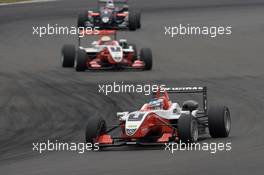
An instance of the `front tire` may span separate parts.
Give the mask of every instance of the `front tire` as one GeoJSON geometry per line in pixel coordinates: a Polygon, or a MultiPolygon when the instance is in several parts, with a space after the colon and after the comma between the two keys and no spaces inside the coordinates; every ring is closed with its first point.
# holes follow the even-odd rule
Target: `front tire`
{"type": "Polygon", "coordinates": [[[136,44],[132,43],[131,42],[130,47],[131,45],[134,51],[134,54],[132,59],[132,63],[133,62],[138,59],[137,48],[136,44]]]}
{"type": "Polygon", "coordinates": [[[187,143],[197,142],[199,135],[199,133],[198,124],[196,120],[192,115],[187,115],[185,114],[181,116],[178,121],[178,130],[179,138],[182,142],[187,143]]]}
{"type": "Polygon", "coordinates": [[[88,123],[86,127],[85,136],[86,143],[90,143],[95,144],[97,141],[98,137],[106,132],[106,123],[104,119],[96,117],[92,118],[91,117],[88,121],[88,123]]]}
{"type": "Polygon", "coordinates": [[[85,51],[81,49],[80,48],[77,52],[77,59],[75,61],[75,69],[77,72],[81,72],[86,70],[87,68],[87,55],[85,51]]]}
{"type": "Polygon", "coordinates": [[[229,134],[231,129],[231,121],[230,112],[227,106],[216,105],[214,106],[210,106],[208,110],[208,118],[209,132],[211,136],[211,137],[215,138],[224,137],[228,137],[229,134]]]}
{"type": "Polygon", "coordinates": [[[147,48],[142,48],[140,54],[140,59],[144,62],[145,66],[145,68],[143,69],[147,70],[151,70],[152,68],[152,53],[151,49],[147,48]]]}
{"type": "Polygon", "coordinates": [[[80,27],[85,27],[86,20],[87,22],[88,20],[88,14],[86,10],[85,12],[81,13],[78,15],[77,25],[78,29],[80,27]]]}
{"type": "Polygon", "coordinates": [[[64,45],[62,48],[61,52],[62,54],[61,63],[62,61],[62,67],[72,67],[74,66],[75,54],[75,46],[73,45],[64,45]]]}

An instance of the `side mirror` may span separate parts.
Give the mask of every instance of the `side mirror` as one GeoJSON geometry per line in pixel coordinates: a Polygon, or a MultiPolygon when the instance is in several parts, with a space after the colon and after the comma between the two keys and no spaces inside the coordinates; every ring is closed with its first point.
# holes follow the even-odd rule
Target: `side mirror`
{"type": "Polygon", "coordinates": [[[119,119],[120,120],[126,120],[127,114],[128,116],[129,112],[117,112],[117,116],[119,119]]]}

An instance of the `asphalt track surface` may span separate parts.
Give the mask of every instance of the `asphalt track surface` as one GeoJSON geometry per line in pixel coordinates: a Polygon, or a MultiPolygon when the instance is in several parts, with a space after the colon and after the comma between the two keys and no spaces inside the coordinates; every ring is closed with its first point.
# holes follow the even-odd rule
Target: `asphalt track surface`
{"type": "Polygon", "coordinates": [[[264,100],[264,61],[263,57],[264,31],[264,2],[260,0],[159,0],[149,0],[133,1],[132,6],[143,10],[142,29],[135,32],[121,32],[120,35],[129,39],[141,46],[152,48],[155,62],[153,70],[148,72],[115,71],[105,72],[91,72],[77,73],[71,69],[62,69],[60,65],[60,48],[65,43],[76,43],[76,38],[72,36],[49,36],[41,38],[32,35],[32,26],[46,26],[47,24],[76,25],[76,16],[80,11],[93,6],[94,2],[75,0],[0,7],[0,138],[0,174],[18,174],[23,175],[40,174],[71,174],[76,175],[89,174],[163,174],[263,174],[263,165],[264,151],[263,140],[264,134],[263,130],[264,122],[263,114],[264,100]],[[109,123],[115,123],[114,113],[118,111],[136,109],[148,99],[145,95],[127,94],[114,94],[107,96],[97,93],[99,84],[110,83],[114,81],[121,81],[137,83],[165,83],[172,86],[201,85],[209,86],[209,103],[215,102],[222,103],[230,107],[232,116],[232,129],[229,139],[209,139],[205,142],[232,142],[232,151],[213,154],[205,151],[178,151],[173,154],[166,152],[161,148],[130,148],[126,147],[100,152],[88,152],[81,154],[74,152],[52,152],[40,154],[32,151],[32,142],[43,141],[48,139],[72,142],[83,141],[85,126],[89,117],[94,116],[104,116],[109,123]],[[180,23],[198,25],[233,25],[233,35],[215,38],[193,36],[171,39],[164,35],[164,25],[177,25],[180,23]]]}

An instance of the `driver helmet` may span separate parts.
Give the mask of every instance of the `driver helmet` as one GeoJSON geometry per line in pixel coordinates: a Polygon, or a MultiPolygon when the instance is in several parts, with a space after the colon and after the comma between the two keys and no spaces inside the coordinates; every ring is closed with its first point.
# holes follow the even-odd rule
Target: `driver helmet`
{"type": "Polygon", "coordinates": [[[151,101],[149,103],[150,108],[154,110],[158,110],[163,109],[163,99],[155,98],[153,99],[151,99],[151,101]]]}
{"type": "Polygon", "coordinates": [[[102,36],[101,41],[103,42],[107,42],[111,41],[111,37],[109,36],[102,36]]]}
{"type": "Polygon", "coordinates": [[[113,0],[108,0],[106,6],[106,8],[110,9],[114,9],[115,8],[113,0]]]}

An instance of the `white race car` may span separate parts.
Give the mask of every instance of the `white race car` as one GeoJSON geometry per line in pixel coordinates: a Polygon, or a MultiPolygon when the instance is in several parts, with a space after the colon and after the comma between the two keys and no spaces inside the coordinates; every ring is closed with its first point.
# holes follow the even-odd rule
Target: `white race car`
{"type": "Polygon", "coordinates": [[[87,69],[116,69],[125,68],[147,70],[152,70],[152,53],[151,49],[147,48],[142,48],[140,52],[140,56],[138,56],[137,49],[135,44],[128,43],[127,40],[123,39],[117,40],[116,37],[116,31],[110,30],[112,31],[106,30],[101,30],[96,32],[99,37],[98,40],[91,43],[92,46],[86,47],[81,46],[81,39],[79,36],[79,44],[78,49],[76,54],[75,45],[64,45],[62,49],[62,67],[71,67],[75,66],[76,71],[84,71],[87,69]],[[114,39],[110,38],[114,35],[114,39]]]}
{"type": "Polygon", "coordinates": [[[228,107],[221,105],[211,106],[207,109],[207,94],[206,87],[186,87],[182,88],[169,88],[163,92],[158,91],[155,98],[141,107],[141,109],[133,112],[120,112],[116,114],[119,121],[119,124],[108,129],[105,122],[102,118],[90,118],[86,130],[86,142],[97,143],[101,146],[118,146],[132,144],[145,145],[162,144],[170,142],[177,142],[180,140],[183,142],[196,142],[201,134],[205,134],[208,127],[211,137],[228,137],[231,127],[231,122],[230,113],[228,107]],[[170,101],[168,94],[171,93],[201,93],[203,97],[202,111],[198,109],[198,104],[196,101],[190,100],[183,102],[182,106],[175,102],[170,101]],[[121,131],[120,137],[111,136],[111,132],[119,127],[121,131]]]}

